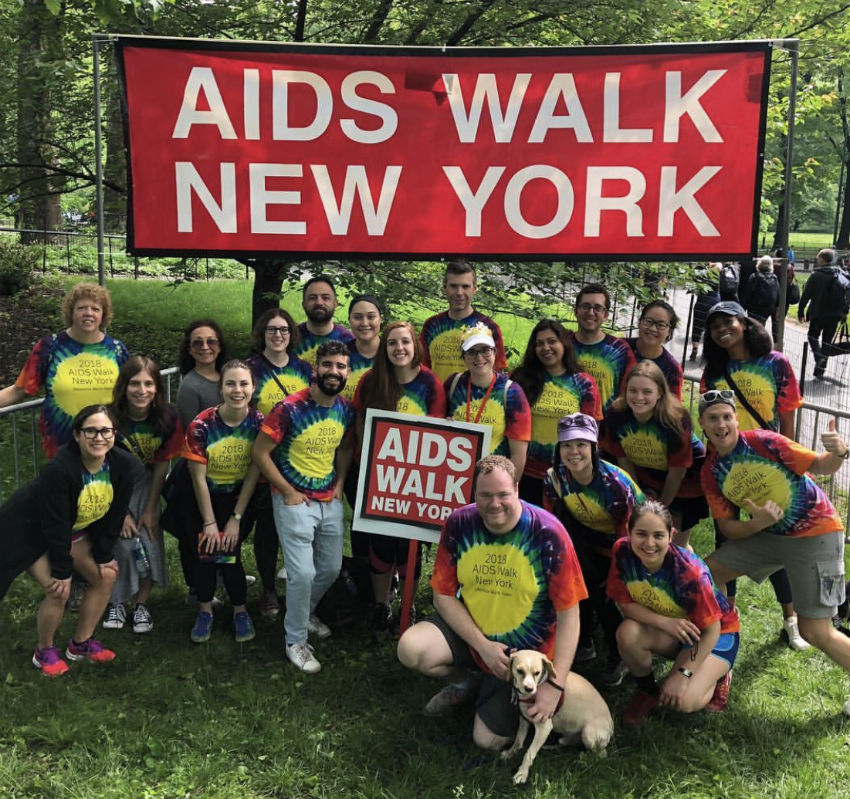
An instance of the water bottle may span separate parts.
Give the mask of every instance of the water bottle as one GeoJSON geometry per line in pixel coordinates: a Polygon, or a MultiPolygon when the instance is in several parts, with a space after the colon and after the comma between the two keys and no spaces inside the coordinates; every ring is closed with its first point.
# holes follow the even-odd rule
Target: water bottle
{"type": "Polygon", "coordinates": [[[139,536],[135,536],[133,543],[133,551],[136,569],[139,576],[143,578],[148,576],[151,572],[151,566],[148,554],[143,542],[139,536]]]}

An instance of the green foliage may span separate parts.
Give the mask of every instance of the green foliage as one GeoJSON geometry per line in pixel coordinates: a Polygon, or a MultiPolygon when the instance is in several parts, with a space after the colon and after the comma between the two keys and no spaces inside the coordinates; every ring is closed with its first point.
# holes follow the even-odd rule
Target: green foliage
{"type": "Polygon", "coordinates": [[[33,281],[35,270],[40,266],[41,256],[40,248],[13,243],[6,239],[0,239],[0,296],[13,296],[31,285],[33,281]]]}

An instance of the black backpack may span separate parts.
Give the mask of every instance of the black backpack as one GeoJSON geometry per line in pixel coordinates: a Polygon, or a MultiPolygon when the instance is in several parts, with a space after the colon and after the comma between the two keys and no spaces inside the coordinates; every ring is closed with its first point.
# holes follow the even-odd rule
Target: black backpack
{"type": "Polygon", "coordinates": [[[723,265],[719,277],[718,288],[722,299],[736,299],[740,281],[739,270],[733,265],[728,263],[723,265]]]}
{"type": "Polygon", "coordinates": [[[778,301],[779,287],[776,276],[772,273],[757,272],[748,283],[749,292],[748,305],[750,310],[761,315],[771,315],[775,309],[778,301]]]}
{"type": "Polygon", "coordinates": [[[846,315],[850,309],[850,279],[847,275],[840,267],[836,267],[833,274],[828,294],[831,300],[828,304],[831,310],[839,311],[842,315],[846,315]]]}

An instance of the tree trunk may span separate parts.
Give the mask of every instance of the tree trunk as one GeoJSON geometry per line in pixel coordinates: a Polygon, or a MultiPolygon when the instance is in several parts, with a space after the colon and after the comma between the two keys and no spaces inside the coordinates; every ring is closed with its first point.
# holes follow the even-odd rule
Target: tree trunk
{"type": "MultiPolygon", "coordinates": [[[[61,227],[61,181],[51,176],[50,164],[51,148],[51,82],[54,78],[53,64],[61,51],[62,15],[50,14],[42,0],[23,0],[19,15],[18,39],[17,130],[18,160],[20,164],[19,211],[18,223],[25,229],[47,231],[61,227]]],[[[50,241],[49,237],[43,234],[22,234],[22,243],[50,241]]]]}
{"type": "MultiPolygon", "coordinates": [[[[842,200],[842,209],[840,223],[836,240],[834,243],[836,248],[841,250],[850,249],[850,175],[847,175],[844,182],[842,200]]],[[[850,165],[844,165],[846,170],[850,165]]]]}
{"type": "Polygon", "coordinates": [[[267,258],[246,258],[239,261],[254,270],[254,284],[252,292],[252,328],[261,314],[270,308],[279,307],[284,280],[300,267],[298,263],[293,261],[267,258]]]}

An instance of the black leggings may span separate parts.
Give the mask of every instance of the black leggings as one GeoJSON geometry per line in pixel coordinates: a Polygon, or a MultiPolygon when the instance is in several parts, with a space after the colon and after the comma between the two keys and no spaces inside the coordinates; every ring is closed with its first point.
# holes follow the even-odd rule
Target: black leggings
{"type": "Polygon", "coordinates": [[[271,490],[268,483],[258,483],[254,495],[254,502],[256,509],[256,521],[253,544],[256,563],[264,591],[274,591],[277,568],[278,554],[280,550],[280,544],[274,520],[271,490]]]}

